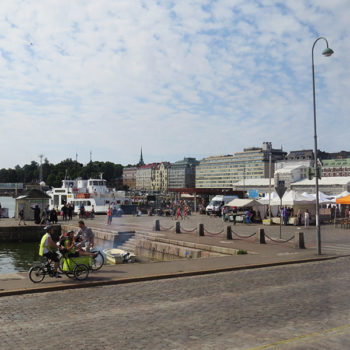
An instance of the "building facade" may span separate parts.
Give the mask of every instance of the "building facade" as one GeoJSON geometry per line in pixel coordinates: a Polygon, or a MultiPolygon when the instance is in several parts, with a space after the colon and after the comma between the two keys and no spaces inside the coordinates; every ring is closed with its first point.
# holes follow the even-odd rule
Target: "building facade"
{"type": "Polygon", "coordinates": [[[136,177],[137,167],[127,167],[123,169],[123,186],[127,186],[130,190],[132,190],[136,189],[136,177]]]}
{"type": "Polygon", "coordinates": [[[322,160],[321,176],[324,177],[350,176],[350,158],[345,158],[343,159],[332,159],[322,160]]]}
{"type": "Polygon", "coordinates": [[[137,190],[146,191],[152,191],[152,181],[154,181],[154,173],[156,166],[157,168],[157,163],[150,163],[152,164],[148,164],[138,167],[136,173],[136,188],[137,190]]]}
{"type": "Polygon", "coordinates": [[[168,189],[189,188],[195,188],[195,182],[196,166],[200,163],[194,158],[184,158],[183,160],[172,163],[168,171],[168,189]]]}
{"type": "Polygon", "coordinates": [[[242,152],[238,152],[233,155],[217,156],[202,159],[196,169],[196,188],[232,188],[234,183],[243,179],[255,179],[273,177],[274,173],[274,163],[285,158],[286,154],[282,149],[273,149],[271,142],[264,142],[261,148],[256,147],[246,148],[242,152]],[[271,170],[269,164],[269,158],[271,154],[271,170]]]}
{"type": "Polygon", "coordinates": [[[154,170],[154,175],[152,179],[152,190],[156,192],[163,192],[167,190],[168,186],[168,171],[170,167],[170,163],[168,162],[164,162],[157,164],[157,165],[154,170]]]}

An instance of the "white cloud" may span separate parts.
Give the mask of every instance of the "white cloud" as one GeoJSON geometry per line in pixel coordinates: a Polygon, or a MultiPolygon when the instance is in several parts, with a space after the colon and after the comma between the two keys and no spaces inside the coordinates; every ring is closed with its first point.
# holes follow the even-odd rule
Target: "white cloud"
{"type": "Polygon", "coordinates": [[[90,149],[94,158],[127,164],[138,161],[141,144],[146,162],[166,160],[175,161],[184,157],[233,153],[265,141],[272,141],[275,148],[283,144],[285,150],[313,147],[311,52],[312,44],[318,36],[325,35],[336,54],[327,60],[320,54],[326,44],[320,40],[315,48],[315,58],[319,145],[322,150],[335,151],[347,148],[347,114],[349,107],[347,92],[350,79],[347,58],[350,51],[348,21],[350,10],[346,0],[309,2],[288,0],[282,3],[272,0],[261,3],[253,0],[234,2],[228,0],[208,1],[183,0],[170,2],[142,1],[85,0],[15,1],[0,2],[0,117],[1,129],[0,146],[8,151],[0,157],[0,168],[29,162],[42,152],[53,163],[80,153],[80,161],[88,161],[90,149]]]}

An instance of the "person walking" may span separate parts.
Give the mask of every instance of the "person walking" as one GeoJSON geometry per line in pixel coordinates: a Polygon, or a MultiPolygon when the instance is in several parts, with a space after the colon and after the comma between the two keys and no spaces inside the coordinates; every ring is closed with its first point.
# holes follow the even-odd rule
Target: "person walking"
{"type": "Polygon", "coordinates": [[[111,225],[112,221],[112,209],[110,206],[107,211],[107,225],[111,225]]]}
{"type": "Polygon", "coordinates": [[[305,227],[309,227],[310,219],[310,214],[307,208],[304,213],[304,223],[305,227]]]}
{"type": "Polygon", "coordinates": [[[302,224],[302,214],[301,209],[298,209],[297,216],[297,226],[301,226],[302,224]]]}
{"type": "Polygon", "coordinates": [[[288,223],[288,212],[287,207],[284,207],[282,212],[284,224],[286,227],[288,223]]]}
{"type": "Polygon", "coordinates": [[[18,225],[21,225],[22,220],[23,222],[23,224],[26,225],[25,221],[24,212],[24,208],[23,208],[19,211],[18,216],[19,214],[19,221],[18,225]]]}

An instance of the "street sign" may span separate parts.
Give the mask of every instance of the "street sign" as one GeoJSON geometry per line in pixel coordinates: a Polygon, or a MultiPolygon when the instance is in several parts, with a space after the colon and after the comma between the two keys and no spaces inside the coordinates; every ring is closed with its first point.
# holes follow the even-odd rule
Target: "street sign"
{"type": "Polygon", "coordinates": [[[259,196],[259,191],[254,189],[252,189],[248,191],[249,195],[249,198],[258,198],[259,196]]]}
{"type": "Polygon", "coordinates": [[[283,196],[286,191],[287,188],[285,186],[285,181],[281,181],[283,180],[279,181],[278,182],[278,183],[276,187],[275,188],[275,189],[277,193],[281,200],[283,196]]]}

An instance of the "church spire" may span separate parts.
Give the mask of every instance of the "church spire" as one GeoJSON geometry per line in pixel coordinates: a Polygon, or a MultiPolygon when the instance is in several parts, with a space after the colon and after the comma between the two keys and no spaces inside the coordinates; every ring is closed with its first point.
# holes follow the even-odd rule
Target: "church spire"
{"type": "Polygon", "coordinates": [[[143,159],[142,148],[141,146],[141,150],[140,159],[138,165],[139,166],[143,166],[145,164],[143,159]]]}

